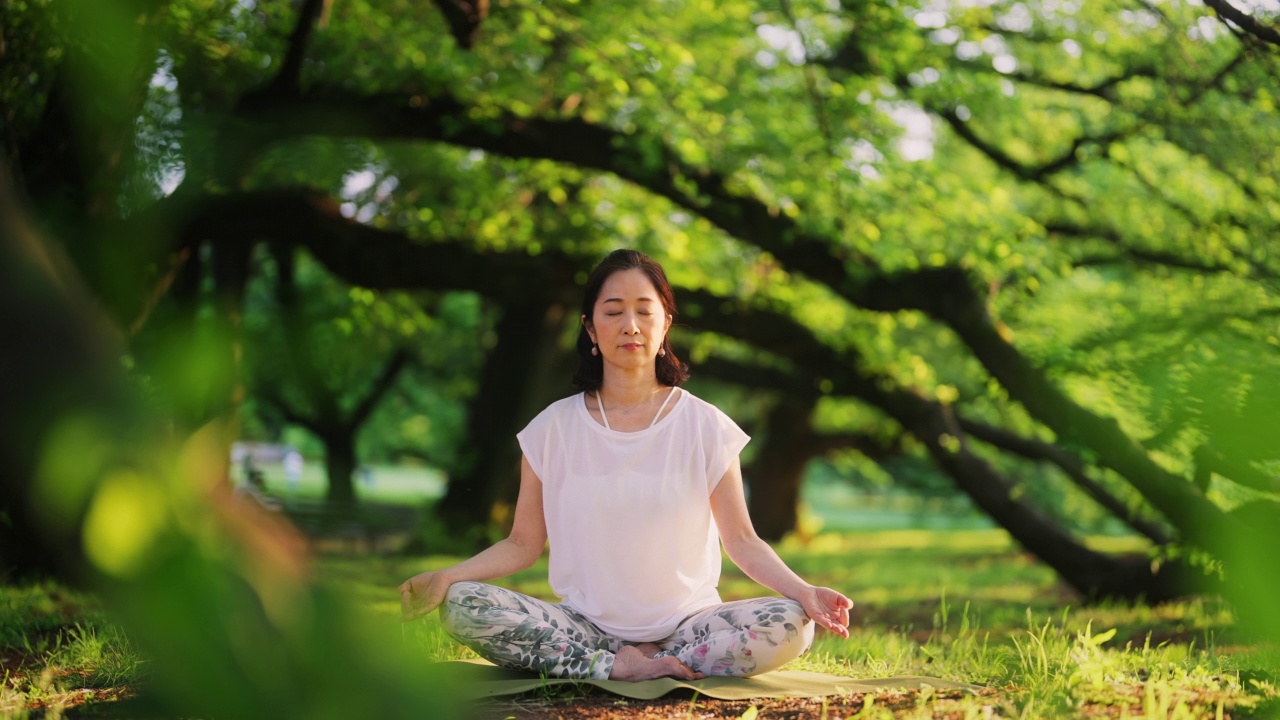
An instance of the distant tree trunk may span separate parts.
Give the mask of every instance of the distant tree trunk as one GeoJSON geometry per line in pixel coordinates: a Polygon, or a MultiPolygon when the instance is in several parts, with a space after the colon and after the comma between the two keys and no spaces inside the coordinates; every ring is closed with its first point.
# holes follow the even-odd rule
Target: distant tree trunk
{"type": "Polygon", "coordinates": [[[338,393],[324,381],[317,362],[321,356],[313,347],[300,312],[292,246],[276,244],[271,246],[277,263],[276,298],[283,316],[282,327],[287,336],[288,364],[302,384],[311,403],[309,410],[295,406],[276,387],[268,386],[255,388],[258,397],[275,408],[287,421],[306,428],[324,442],[326,452],[327,502],[339,508],[353,508],[357,502],[353,478],[357,465],[357,437],[360,430],[395,383],[401,372],[413,362],[413,355],[403,347],[396,349],[375,377],[367,392],[348,407],[343,407],[338,393]]]}
{"type": "Polygon", "coordinates": [[[815,398],[797,398],[784,393],[770,411],[765,422],[765,440],[750,466],[744,470],[744,476],[748,478],[750,516],[758,534],[766,540],[777,541],[796,528],[799,496],[805,468],[814,455],[815,447],[811,422],[811,416],[816,402],[815,398]]]}
{"type": "Polygon", "coordinates": [[[743,469],[744,480],[749,490],[748,507],[756,533],[768,541],[776,541],[797,528],[800,497],[805,469],[813,458],[835,450],[851,448],[877,459],[899,452],[899,441],[876,438],[864,433],[818,433],[813,430],[811,417],[821,394],[812,384],[794,375],[775,369],[744,364],[710,356],[697,364],[695,371],[732,384],[776,393],[779,398],[766,417],[762,441],[750,466],[743,469]]]}
{"type": "Polygon", "coordinates": [[[325,465],[328,482],[326,501],[331,505],[341,508],[353,508],[356,503],[354,480],[357,463],[355,429],[347,426],[334,426],[325,431],[320,437],[325,447],[325,465]]]}
{"type": "Polygon", "coordinates": [[[471,405],[467,426],[467,451],[457,472],[450,478],[445,495],[438,506],[438,513],[452,533],[459,535],[489,523],[495,502],[512,499],[518,486],[520,451],[514,435],[541,409],[536,405],[544,396],[550,362],[565,319],[565,306],[551,299],[528,298],[506,304],[496,329],[497,341],[485,360],[478,393],[471,405]]]}

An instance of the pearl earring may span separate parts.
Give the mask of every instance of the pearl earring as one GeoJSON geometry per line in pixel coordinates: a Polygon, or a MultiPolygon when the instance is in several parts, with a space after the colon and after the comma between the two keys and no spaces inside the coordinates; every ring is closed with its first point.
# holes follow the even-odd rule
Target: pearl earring
{"type": "Polygon", "coordinates": [[[598,346],[593,344],[591,350],[591,354],[594,356],[598,355],[598,346]]]}
{"type": "Polygon", "coordinates": [[[664,357],[666,356],[666,353],[665,348],[660,348],[659,352],[659,356],[664,357]]]}

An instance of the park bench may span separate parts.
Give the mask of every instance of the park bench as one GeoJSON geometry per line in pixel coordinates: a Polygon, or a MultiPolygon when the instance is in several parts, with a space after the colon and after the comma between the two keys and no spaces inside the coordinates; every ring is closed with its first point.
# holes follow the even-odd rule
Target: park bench
{"type": "Polygon", "coordinates": [[[281,511],[296,528],[309,539],[315,548],[323,551],[336,545],[346,552],[381,552],[387,550],[387,541],[396,529],[391,519],[377,508],[340,508],[318,500],[288,500],[282,504],[281,511]]]}

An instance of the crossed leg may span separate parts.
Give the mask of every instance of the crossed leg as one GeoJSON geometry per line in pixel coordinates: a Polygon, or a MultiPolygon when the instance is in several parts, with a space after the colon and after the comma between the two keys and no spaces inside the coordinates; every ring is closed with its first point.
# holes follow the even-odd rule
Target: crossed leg
{"type": "Polygon", "coordinates": [[[639,680],[670,676],[691,680],[700,676],[675,657],[653,657],[657,647],[641,649],[604,633],[586,618],[572,609],[495,586],[476,582],[458,582],[450,587],[441,611],[444,628],[448,634],[486,659],[500,666],[543,673],[553,678],[639,680]]]}
{"type": "Polygon", "coordinates": [[[657,657],[674,656],[695,671],[704,675],[749,676],[774,670],[804,653],[813,641],[815,626],[798,602],[785,598],[757,598],[711,606],[685,619],[670,636],[659,643],[661,649],[657,657]]]}

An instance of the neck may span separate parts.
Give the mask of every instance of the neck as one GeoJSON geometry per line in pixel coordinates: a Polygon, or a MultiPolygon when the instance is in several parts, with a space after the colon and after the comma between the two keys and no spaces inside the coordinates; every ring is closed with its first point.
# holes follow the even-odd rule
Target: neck
{"type": "Polygon", "coordinates": [[[635,371],[617,369],[606,367],[601,386],[598,391],[602,398],[613,404],[624,406],[645,401],[663,386],[658,382],[653,368],[636,368],[635,371]]]}

